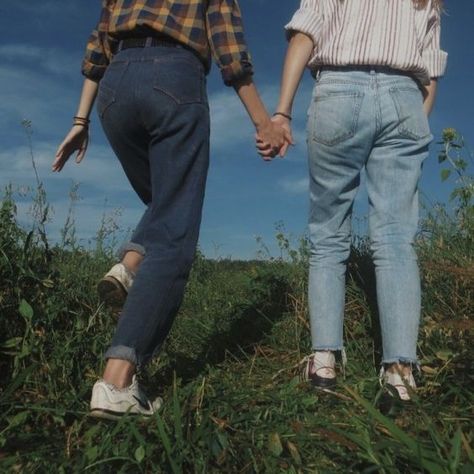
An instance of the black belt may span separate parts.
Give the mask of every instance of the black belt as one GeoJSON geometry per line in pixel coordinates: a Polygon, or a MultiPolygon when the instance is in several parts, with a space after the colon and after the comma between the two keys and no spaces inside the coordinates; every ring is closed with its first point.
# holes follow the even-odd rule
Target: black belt
{"type": "Polygon", "coordinates": [[[126,38],[120,41],[118,45],[117,52],[127,49],[134,48],[159,47],[186,48],[182,44],[170,37],[164,36],[160,36],[158,37],[146,37],[126,38]]]}
{"type": "Polygon", "coordinates": [[[323,65],[316,68],[320,72],[337,72],[358,71],[369,72],[371,71],[389,74],[402,75],[412,77],[414,76],[412,72],[395,69],[389,66],[375,65],[374,66],[368,65],[355,65],[339,66],[323,65]]]}

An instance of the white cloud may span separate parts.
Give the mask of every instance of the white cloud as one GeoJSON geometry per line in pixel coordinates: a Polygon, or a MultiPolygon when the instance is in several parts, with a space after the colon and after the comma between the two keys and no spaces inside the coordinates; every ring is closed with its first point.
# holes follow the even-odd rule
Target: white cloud
{"type": "Polygon", "coordinates": [[[13,44],[4,44],[0,46],[0,59],[3,63],[6,61],[14,61],[15,67],[30,68],[37,72],[41,70],[45,72],[59,75],[72,77],[77,76],[80,69],[80,63],[63,49],[39,47],[34,45],[23,43],[17,43],[13,44]]]}
{"type": "Polygon", "coordinates": [[[251,122],[246,113],[244,108],[239,99],[232,89],[227,89],[211,95],[209,100],[211,113],[211,150],[220,152],[221,153],[227,151],[233,154],[237,145],[244,145],[252,140],[254,132],[251,122]]]}
{"type": "MultiPolygon", "coordinates": [[[[61,173],[53,175],[51,168],[57,146],[47,142],[34,143],[33,150],[35,164],[41,179],[48,182],[52,186],[67,189],[72,181],[93,187],[102,195],[116,195],[117,193],[130,191],[130,187],[118,162],[110,148],[105,145],[91,145],[83,162],[77,166],[72,156],[61,173]]],[[[0,151],[0,185],[4,186],[10,182],[20,185],[34,186],[35,178],[30,151],[27,145],[20,146],[0,151]]]]}
{"type": "Polygon", "coordinates": [[[36,129],[41,133],[53,133],[64,128],[64,114],[75,109],[75,94],[69,82],[59,80],[39,71],[29,71],[18,65],[14,67],[2,65],[0,69],[0,90],[2,90],[2,112],[0,116],[0,130],[4,133],[6,129],[12,129],[15,123],[19,125],[22,119],[27,118],[32,121],[36,129]]]}

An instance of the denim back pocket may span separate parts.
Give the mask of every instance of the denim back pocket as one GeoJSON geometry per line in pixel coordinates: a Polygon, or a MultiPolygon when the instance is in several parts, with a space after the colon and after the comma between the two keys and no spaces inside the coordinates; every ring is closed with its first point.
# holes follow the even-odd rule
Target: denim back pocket
{"type": "Polygon", "coordinates": [[[364,94],[363,92],[339,91],[318,91],[319,84],[317,87],[312,110],[313,118],[311,135],[313,140],[319,143],[331,146],[338,144],[354,136],[357,128],[359,114],[364,94]]]}
{"type": "Polygon", "coordinates": [[[97,111],[100,117],[103,118],[107,109],[115,102],[123,77],[127,69],[129,62],[127,61],[117,61],[111,63],[107,68],[105,73],[99,84],[97,99],[97,111]]]}
{"type": "Polygon", "coordinates": [[[205,84],[203,67],[195,57],[190,53],[186,52],[186,55],[168,56],[154,60],[154,79],[153,88],[169,97],[179,105],[199,103],[203,103],[204,94],[203,89],[205,84]]]}
{"type": "Polygon", "coordinates": [[[423,108],[423,99],[421,91],[415,86],[408,86],[404,87],[394,87],[390,88],[390,94],[397,112],[399,122],[398,129],[401,136],[417,140],[425,138],[431,134],[429,123],[423,108]]]}

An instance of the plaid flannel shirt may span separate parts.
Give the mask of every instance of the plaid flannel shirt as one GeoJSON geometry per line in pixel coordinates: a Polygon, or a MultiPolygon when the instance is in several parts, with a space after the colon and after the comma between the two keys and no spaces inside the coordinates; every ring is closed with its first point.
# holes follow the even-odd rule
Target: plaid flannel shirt
{"type": "Polygon", "coordinates": [[[244,37],[240,8],[237,0],[183,0],[179,1],[169,0],[102,0],[102,9],[99,22],[89,39],[82,67],[82,73],[91,80],[100,81],[121,38],[148,35],[155,33],[166,35],[191,48],[198,54],[209,72],[212,54],[221,71],[225,84],[230,85],[237,79],[252,74],[252,65],[244,37]]]}

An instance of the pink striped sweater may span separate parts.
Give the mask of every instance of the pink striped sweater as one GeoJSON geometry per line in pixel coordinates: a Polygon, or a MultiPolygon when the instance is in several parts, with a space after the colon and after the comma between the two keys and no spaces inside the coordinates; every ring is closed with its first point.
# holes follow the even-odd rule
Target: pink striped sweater
{"type": "Polygon", "coordinates": [[[430,0],[426,8],[416,9],[411,0],[301,0],[301,4],[289,24],[285,27],[288,32],[295,31],[303,32],[312,38],[315,46],[313,54],[308,65],[312,70],[316,70],[321,66],[369,65],[390,67],[394,69],[410,72],[424,84],[428,84],[431,79],[444,75],[448,54],[440,49],[440,14],[430,0]]]}

